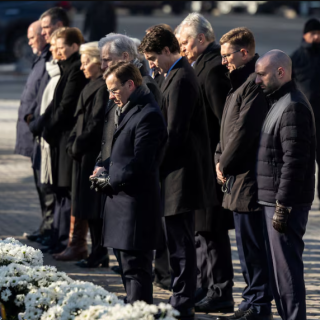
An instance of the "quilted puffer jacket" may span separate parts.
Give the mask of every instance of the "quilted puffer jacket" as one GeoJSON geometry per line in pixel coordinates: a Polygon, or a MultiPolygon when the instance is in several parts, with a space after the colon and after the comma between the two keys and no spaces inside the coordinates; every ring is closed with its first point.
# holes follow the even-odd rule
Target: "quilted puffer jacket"
{"type": "Polygon", "coordinates": [[[277,199],[282,204],[288,206],[311,204],[314,198],[315,186],[315,153],[316,149],[315,126],[315,122],[313,112],[309,102],[302,92],[297,89],[294,83],[291,81],[284,85],[279,89],[267,97],[270,109],[264,122],[261,134],[257,162],[258,201],[260,204],[275,205],[277,199]]]}

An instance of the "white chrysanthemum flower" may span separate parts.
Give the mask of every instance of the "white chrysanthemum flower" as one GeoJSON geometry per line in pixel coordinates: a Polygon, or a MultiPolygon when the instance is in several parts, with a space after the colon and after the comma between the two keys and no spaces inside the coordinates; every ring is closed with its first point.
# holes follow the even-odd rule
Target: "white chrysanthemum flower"
{"type": "Polygon", "coordinates": [[[12,292],[8,289],[4,289],[6,290],[2,291],[1,296],[1,300],[5,301],[5,302],[9,300],[9,298],[12,294],[12,292]]]}

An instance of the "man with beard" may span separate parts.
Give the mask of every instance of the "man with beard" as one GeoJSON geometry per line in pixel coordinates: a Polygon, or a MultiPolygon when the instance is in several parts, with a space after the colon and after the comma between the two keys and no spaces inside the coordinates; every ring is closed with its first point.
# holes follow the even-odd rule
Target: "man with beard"
{"type": "Polygon", "coordinates": [[[304,279],[303,253],[304,247],[303,235],[305,234],[308,216],[314,198],[315,178],[315,155],[316,149],[315,122],[312,109],[304,94],[297,88],[291,77],[291,58],[280,50],[271,50],[258,60],[255,67],[256,73],[256,82],[268,97],[269,111],[262,128],[257,160],[257,171],[258,201],[262,206],[266,223],[269,269],[273,271],[272,288],[278,311],[282,319],[299,320],[306,320],[306,293],[304,279]]]}
{"type": "MultiPolygon", "coordinates": [[[[316,132],[317,136],[317,141],[320,141],[320,63],[320,21],[317,19],[309,19],[304,26],[302,43],[299,49],[294,52],[291,57],[292,61],[292,77],[296,82],[300,90],[305,94],[313,109],[317,130],[316,132]]],[[[318,193],[318,197],[320,197],[320,172],[318,169],[318,185],[317,189],[318,193]]],[[[320,149],[318,147],[317,149],[316,159],[319,166],[320,163],[320,149]]]]}

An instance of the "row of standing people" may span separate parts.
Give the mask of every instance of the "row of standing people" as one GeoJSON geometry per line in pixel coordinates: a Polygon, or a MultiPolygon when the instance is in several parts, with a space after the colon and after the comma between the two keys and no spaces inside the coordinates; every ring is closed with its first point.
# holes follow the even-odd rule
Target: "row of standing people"
{"type": "MultiPolygon", "coordinates": [[[[151,274],[152,249],[159,249],[158,240],[166,237],[169,253],[173,294],[170,303],[180,311],[182,318],[193,318],[195,305],[197,311],[232,311],[234,303],[232,297],[233,275],[230,244],[228,233],[230,212],[222,209],[219,183],[223,185],[224,194],[223,207],[233,212],[239,255],[244,278],[247,284],[239,310],[229,319],[272,319],[271,302],[274,296],[282,319],[305,319],[305,304],[302,256],[303,244],[302,237],[305,230],[308,211],[313,199],[314,169],[314,137],[312,115],[307,101],[294,86],[291,80],[291,61],[283,52],[271,51],[260,59],[255,53],[255,45],[252,33],[246,27],[232,30],[221,38],[220,45],[216,44],[212,27],[200,14],[190,14],[176,30],[176,35],[162,27],[151,27],[139,48],[154,70],[153,79],[143,70],[135,47],[127,36],[111,34],[100,40],[99,45],[91,43],[83,45],[81,59],[84,75],[91,80],[87,85],[81,72],[78,51],[83,40],[74,28],[57,31],[57,49],[65,61],[59,64],[66,81],[61,85],[60,99],[55,89],[52,104],[45,110],[40,110],[41,116],[34,119],[33,112],[25,113],[29,128],[38,126],[42,151],[50,147],[46,163],[42,152],[41,164],[51,164],[52,180],[56,182],[52,195],[55,199],[55,229],[65,236],[70,228],[72,232],[67,249],[55,258],[63,260],[85,257],[86,220],[91,221],[90,233],[98,254],[93,260],[100,262],[107,260],[106,247],[114,247],[129,302],[141,299],[152,303],[151,274]],[[116,156],[124,151],[116,148],[115,139],[131,144],[128,134],[138,134],[129,129],[126,136],[120,122],[125,120],[130,111],[126,111],[127,102],[148,95],[149,90],[162,112],[168,131],[161,162],[159,152],[163,145],[159,142],[149,149],[159,161],[161,189],[164,218],[161,223],[160,204],[156,188],[152,196],[145,188],[143,175],[150,175],[150,159],[134,159],[145,165],[133,187],[141,190],[138,199],[129,186],[118,188],[112,184],[122,159],[116,156]],[[126,60],[138,67],[144,84],[134,81],[119,82],[119,65],[113,70],[112,63],[126,60]],[[93,176],[98,178],[103,171],[107,172],[110,184],[104,184],[100,194],[90,191],[88,177],[96,163],[93,176]],[[105,76],[109,94],[97,66],[101,54],[101,69],[109,69],[105,76]],[[287,242],[294,243],[293,254],[289,258],[285,253],[287,242]],[[267,261],[277,276],[269,279],[267,261]],[[290,218],[285,235],[282,235],[290,212],[290,218]],[[304,174],[297,175],[297,167],[304,168],[304,174]],[[66,211],[66,204],[72,197],[72,204],[66,211]],[[272,296],[270,286],[276,278],[272,296]],[[217,176],[214,172],[213,157],[215,158],[217,176]],[[266,250],[264,246],[266,238],[270,239],[266,250]],[[223,65],[227,65],[229,72],[227,76],[223,65]],[[70,208],[72,208],[71,223],[69,228],[70,208]],[[303,150],[300,139],[305,139],[303,150]],[[281,272],[285,266],[290,272],[281,272]],[[114,82],[109,79],[118,74],[114,82]],[[297,122],[296,113],[302,118],[297,122]],[[96,162],[94,157],[101,151],[96,162]],[[149,196],[153,201],[146,203],[149,196]],[[99,218],[102,210],[104,219],[99,218]],[[260,231],[266,226],[264,234],[260,231]]],[[[161,260],[167,260],[167,250],[162,241],[161,260]]],[[[84,259],[79,265],[91,266],[90,259],[84,259]]],[[[43,16],[41,20],[42,30],[46,28],[43,16]]]]}

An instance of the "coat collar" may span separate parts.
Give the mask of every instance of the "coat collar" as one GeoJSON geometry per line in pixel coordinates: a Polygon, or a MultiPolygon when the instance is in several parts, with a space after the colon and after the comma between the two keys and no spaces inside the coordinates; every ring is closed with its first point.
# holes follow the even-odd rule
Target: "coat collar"
{"type": "Polygon", "coordinates": [[[167,88],[176,74],[178,70],[186,64],[190,65],[189,64],[185,57],[182,57],[175,65],[170,72],[167,78],[164,79],[162,86],[162,92],[164,92],[167,88]]]}
{"type": "Polygon", "coordinates": [[[280,98],[296,89],[296,85],[295,85],[294,81],[291,80],[283,85],[278,89],[272,93],[266,96],[270,106],[277,102],[280,98]]]}
{"type": "Polygon", "coordinates": [[[44,61],[49,61],[50,57],[51,57],[51,53],[49,49],[51,45],[47,44],[46,45],[39,56],[35,56],[37,57],[34,59],[32,67],[42,59],[46,60],[44,61]]]}
{"type": "Polygon", "coordinates": [[[78,102],[77,108],[75,114],[75,116],[79,114],[80,113],[85,111],[88,100],[102,87],[105,86],[105,83],[101,76],[96,79],[91,81],[85,86],[80,95],[80,98],[78,102]]]}
{"type": "Polygon", "coordinates": [[[221,58],[220,49],[220,45],[214,42],[213,42],[209,44],[205,50],[198,58],[195,63],[195,64],[194,68],[197,75],[198,76],[204,69],[207,62],[213,59],[218,56],[221,58]]]}
{"type": "Polygon", "coordinates": [[[229,77],[233,91],[237,90],[248,78],[251,74],[255,72],[255,64],[258,59],[259,59],[259,55],[255,53],[255,56],[246,64],[236,69],[231,72],[227,73],[228,78],[229,77]]]}
{"type": "Polygon", "coordinates": [[[65,60],[59,61],[59,64],[62,70],[62,73],[66,73],[69,70],[73,63],[80,60],[80,56],[79,52],[74,52],[69,58],[65,60]]]}
{"type": "Polygon", "coordinates": [[[143,85],[142,85],[136,89],[129,98],[129,102],[128,109],[118,128],[113,135],[117,135],[123,128],[133,115],[143,108],[150,100],[150,95],[151,97],[150,91],[147,86],[143,85]]]}

